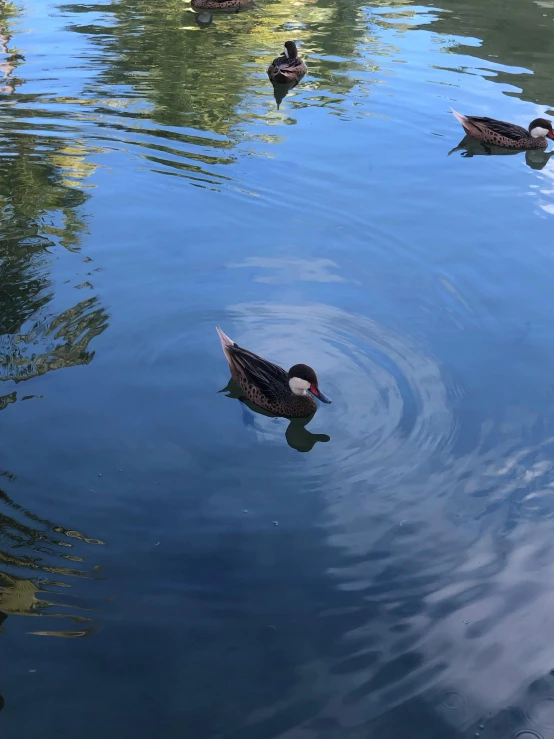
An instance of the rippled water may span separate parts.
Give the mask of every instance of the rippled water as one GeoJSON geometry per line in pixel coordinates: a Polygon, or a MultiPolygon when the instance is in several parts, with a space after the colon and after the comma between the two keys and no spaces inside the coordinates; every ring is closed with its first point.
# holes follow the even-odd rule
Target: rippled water
{"type": "Polygon", "coordinates": [[[370,739],[554,738],[554,669],[552,600],[554,497],[553,166],[549,151],[501,155],[466,141],[449,108],[526,124],[539,115],[553,115],[554,4],[548,0],[443,0],[437,5],[377,0],[262,0],[248,12],[199,18],[183,0],[58,4],[33,0],[0,6],[0,644],[0,726],[3,739],[33,736],[68,738],[370,739]],[[229,375],[214,327],[218,325],[240,344],[284,366],[307,361],[334,402],[307,423],[258,415],[226,392],[229,375]],[[296,39],[310,71],[299,86],[277,101],[264,70],[288,37],[296,39]]]}

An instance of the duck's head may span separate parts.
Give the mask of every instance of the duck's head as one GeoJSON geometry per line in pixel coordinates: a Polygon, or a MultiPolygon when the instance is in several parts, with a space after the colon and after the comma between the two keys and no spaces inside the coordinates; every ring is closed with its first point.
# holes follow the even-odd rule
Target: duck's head
{"type": "Polygon", "coordinates": [[[542,138],[547,137],[554,140],[554,134],[552,124],[552,122],[546,119],[542,118],[538,118],[533,120],[529,126],[529,132],[531,137],[536,138],[542,138]]]}
{"type": "Polygon", "coordinates": [[[319,389],[317,376],[314,370],[310,367],[304,364],[296,364],[288,371],[289,384],[291,391],[296,395],[304,395],[309,392],[321,401],[330,404],[332,401],[319,389]]]}
{"type": "Polygon", "coordinates": [[[291,59],[296,59],[298,55],[297,49],[296,45],[294,41],[286,41],[284,45],[284,54],[286,58],[291,59]]]}

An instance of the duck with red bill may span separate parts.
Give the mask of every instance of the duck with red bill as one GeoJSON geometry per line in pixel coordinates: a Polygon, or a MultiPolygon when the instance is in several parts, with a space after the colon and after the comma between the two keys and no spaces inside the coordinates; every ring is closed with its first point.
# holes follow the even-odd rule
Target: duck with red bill
{"type": "Polygon", "coordinates": [[[314,370],[306,364],[296,364],[287,372],[281,367],[238,345],[218,328],[218,332],[223,350],[231,371],[232,376],[243,392],[245,398],[253,404],[274,415],[289,418],[309,418],[317,409],[315,398],[329,405],[332,401],[320,390],[317,376],[314,370]]]}

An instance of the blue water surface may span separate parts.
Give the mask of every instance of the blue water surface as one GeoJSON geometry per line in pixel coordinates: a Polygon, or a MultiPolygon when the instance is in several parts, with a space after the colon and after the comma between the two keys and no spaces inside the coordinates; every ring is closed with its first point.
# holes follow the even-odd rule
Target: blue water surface
{"type": "Polygon", "coordinates": [[[64,3],[5,1],[0,10],[0,707],[1,739],[125,739],[454,739],[470,737],[537,739],[554,737],[553,542],[554,508],[554,191],[549,151],[503,155],[467,141],[449,108],[524,124],[553,111],[554,6],[542,0],[442,0],[440,6],[401,0],[263,0],[246,12],[215,14],[206,26],[183,0],[64,3]],[[312,365],[333,405],[321,407],[307,426],[256,414],[222,391],[230,377],[214,326],[218,325],[240,344],[287,368],[298,361],[312,365]],[[291,37],[310,68],[304,80],[277,104],[264,70],[291,37]]]}

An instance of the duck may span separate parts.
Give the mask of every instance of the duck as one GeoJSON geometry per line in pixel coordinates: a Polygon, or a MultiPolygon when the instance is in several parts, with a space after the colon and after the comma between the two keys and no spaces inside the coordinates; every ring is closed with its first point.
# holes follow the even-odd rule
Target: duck
{"type": "Polygon", "coordinates": [[[486,117],[468,116],[462,115],[451,109],[453,114],[461,124],[467,134],[478,141],[505,148],[525,150],[544,149],[548,146],[547,138],[554,139],[554,134],[551,121],[543,118],[534,119],[527,130],[518,125],[486,117]]]}
{"type": "Polygon", "coordinates": [[[294,41],[286,41],[284,45],[284,49],[283,53],[272,61],[267,70],[268,77],[273,84],[288,84],[293,83],[297,84],[307,72],[307,67],[303,60],[299,57],[296,45],[294,41]]]}
{"type": "Polygon", "coordinates": [[[247,400],[275,416],[287,418],[306,418],[313,415],[317,409],[315,398],[328,405],[332,402],[320,389],[318,379],[314,370],[306,364],[296,364],[287,371],[263,358],[238,345],[217,326],[218,333],[224,354],[229,364],[231,375],[240,388],[247,400]]]}

